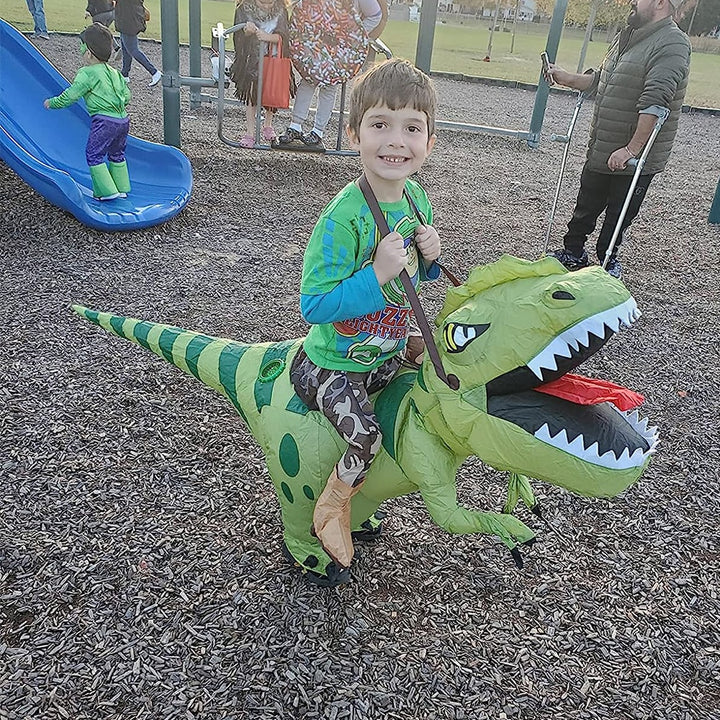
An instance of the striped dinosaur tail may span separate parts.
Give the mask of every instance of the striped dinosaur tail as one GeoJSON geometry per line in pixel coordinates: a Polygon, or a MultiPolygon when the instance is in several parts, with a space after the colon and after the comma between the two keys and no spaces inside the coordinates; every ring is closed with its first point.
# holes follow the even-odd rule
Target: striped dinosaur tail
{"type": "Polygon", "coordinates": [[[231,401],[243,418],[246,418],[237,395],[238,367],[243,356],[252,346],[227,339],[209,336],[170,325],[144,321],[93,310],[74,304],[71,308],[80,316],[98,325],[113,334],[131,341],[151,351],[225,396],[231,401]]]}

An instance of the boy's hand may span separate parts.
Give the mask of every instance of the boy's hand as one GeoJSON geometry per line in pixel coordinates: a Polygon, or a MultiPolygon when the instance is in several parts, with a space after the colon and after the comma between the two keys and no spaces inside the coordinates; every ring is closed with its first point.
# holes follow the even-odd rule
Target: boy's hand
{"type": "Polygon", "coordinates": [[[43,104],[45,108],[46,109],[50,109],[50,103],[49,99],[45,99],[47,100],[44,100],[43,104]]]}
{"type": "Polygon", "coordinates": [[[441,253],[441,245],[438,233],[432,226],[426,225],[420,225],[415,232],[415,241],[417,248],[425,261],[429,264],[438,259],[441,253]]]}
{"type": "Polygon", "coordinates": [[[407,250],[404,245],[404,240],[399,232],[391,232],[382,239],[378,245],[373,263],[373,268],[380,286],[399,276],[402,270],[406,268],[408,260],[407,254],[407,250]]]}

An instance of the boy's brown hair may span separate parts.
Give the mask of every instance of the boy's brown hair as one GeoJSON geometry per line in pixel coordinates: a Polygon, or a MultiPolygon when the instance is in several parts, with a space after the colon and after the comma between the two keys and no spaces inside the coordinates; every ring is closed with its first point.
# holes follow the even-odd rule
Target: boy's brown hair
{"type": "Polygon", "coordinates": [[[359,77],[354,84],[351,93],[348,123],[351,131],[358,137],[363,116],[370,108],[382,105],[394,110],[406,107],[411,107],[426,114],[428,123],[428,138],[434,134],[437,100],[435,88],[430,78],[423,72],[406,60],[400,59],[391,59],[377,65],[359,77]]]}

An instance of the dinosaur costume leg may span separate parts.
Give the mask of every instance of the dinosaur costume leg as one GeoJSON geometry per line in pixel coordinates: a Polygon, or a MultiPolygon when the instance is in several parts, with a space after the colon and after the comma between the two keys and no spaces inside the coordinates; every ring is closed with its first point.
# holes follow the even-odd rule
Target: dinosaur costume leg
{"type": "Polygon", "coordinates": [[[344,372],[317,367],[301,349],[293,365],[291,376],[296,390],[307,406],[319,408],[349,446],[333,470],[316,504],[313,516],[313,531],[327,554],[341,567],[348,568],[354,555],[351,533],[351,498],[358,493],[372,460],[381,446],[381,430],[368,395],[387,385],[399,368],[400,358],[392,358],[379,367],[369,372],[344,372]]]}
{"type": "Polygon", "coordinates": [[[345,568],[350,567],[354,554],[354,548],[351,533],[350,514],[351,516],[350,503],[352,498],[360,489],[360,485],[352,486],[340,479],[336,466],[330,476],[325,487],[316,504],[313,515],[313,531],[325,551],[338,566],[345,568]]]}

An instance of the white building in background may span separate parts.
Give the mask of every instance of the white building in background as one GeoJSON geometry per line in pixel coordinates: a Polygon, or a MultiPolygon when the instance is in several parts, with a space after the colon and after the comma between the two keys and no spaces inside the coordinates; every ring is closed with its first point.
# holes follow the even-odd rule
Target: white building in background
{"type": "MultiPolygon", "coordinates": [[[[459,14],[464,14],[475,15],[477,9],[473,8],[465,8],[461,2],[444,2],[440,1],[438,4],[438,11],[459,14]]],[[[518,7],[518,21],[528,22],[532,22],[535,14],[535,0],[520,0],[518,7]]],[[[514,18],[515,6],[500,9],[500,18],[506,18],[510,20],[514,18]]],[[[491,17],[494,12],[494,4],[493,0],[488,0],[488,6],[483,8],[482,13],[482,17],[491,17]]]]}

